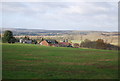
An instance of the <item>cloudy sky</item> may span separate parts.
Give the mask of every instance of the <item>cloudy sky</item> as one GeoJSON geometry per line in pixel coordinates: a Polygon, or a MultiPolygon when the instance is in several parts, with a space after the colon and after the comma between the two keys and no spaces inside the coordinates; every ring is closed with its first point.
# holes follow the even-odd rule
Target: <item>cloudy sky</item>
{"type": "Polygon", "coordinates": [[[82,30],[107,31],[117,31],[118,29],[118,3],[116,2],[3,2],[2,5],[2,11],[0,11],[1,17],[2,15],[2,20],[0,20],[0,27],[13,28],[20,28],[39,29],[58,30],[82,30]]]}

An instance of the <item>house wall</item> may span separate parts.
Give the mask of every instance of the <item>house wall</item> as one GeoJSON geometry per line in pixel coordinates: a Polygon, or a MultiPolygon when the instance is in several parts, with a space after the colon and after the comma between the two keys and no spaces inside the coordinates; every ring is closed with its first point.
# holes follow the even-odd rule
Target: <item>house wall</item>
{"type": "Polygon", "coordinates": [[[19,42],[22,43],[23,43],[23,39],[20,39],[19,42]]]}
{"type": "Polygon", "coordinates": [[[29,44],[33,43],[32,42],[32,40],[27,40],[26,42],[29,44]]]}
{"type": "Polygon", "coordinates": [[[46,46],[50,46],[45,40],[40,43],[40,44],[46,46]]]}

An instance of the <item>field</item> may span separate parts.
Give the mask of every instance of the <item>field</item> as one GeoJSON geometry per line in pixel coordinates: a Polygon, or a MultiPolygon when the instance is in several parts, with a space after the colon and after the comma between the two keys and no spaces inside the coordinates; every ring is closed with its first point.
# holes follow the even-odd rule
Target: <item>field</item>
{"type": "Polygon", "coordinates": [[[118,77],[118,53],[117,51],[105,50],[90,49],[74,48],[53,47],[47,47],[38,45],[26,44],[2,44],[3,47],[2,52],[3,50],[2,57],[3,69],[2,67],[3,76],[2,74],[3,79],[117,79],[118,77]]]}

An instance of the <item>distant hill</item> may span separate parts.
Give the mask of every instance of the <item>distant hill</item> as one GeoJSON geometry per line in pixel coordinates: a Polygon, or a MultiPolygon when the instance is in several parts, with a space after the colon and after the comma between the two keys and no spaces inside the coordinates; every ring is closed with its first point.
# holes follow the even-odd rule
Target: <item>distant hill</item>
{"type": "Polygon", "coordinates": [[[102,31],[87,31],[73,30],[50,30],[36,29],[30,29],[16,28],[2,28],[2,32],[1,30],[0,33],[2,33],[6,30],[11,30],[13,32],[15,36],[25,35],[38,36],[38,35],[41,36],[41,35],[44,36],[49,36],[62,35],[74,35],[78,34],[85,35],[93,33],[105,35],[109,35],[107,34],[112,35],[120,35],[116,32],[112,32],[102,31]]]}

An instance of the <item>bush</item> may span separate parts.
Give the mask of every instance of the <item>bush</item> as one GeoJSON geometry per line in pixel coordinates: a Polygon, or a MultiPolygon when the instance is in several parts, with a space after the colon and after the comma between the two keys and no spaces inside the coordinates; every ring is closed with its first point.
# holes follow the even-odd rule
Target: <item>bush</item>
{"type": "Polygon", "coordinates": [[[80,47],[90,48],[101,49],[114,50],[119,50],[120,48],[119,46],[115,46],[110,44],[105,43],[103,40],[104,39],[97,39],[99,40],[95,41],[86,40],[80,44],[80,47]]]}

